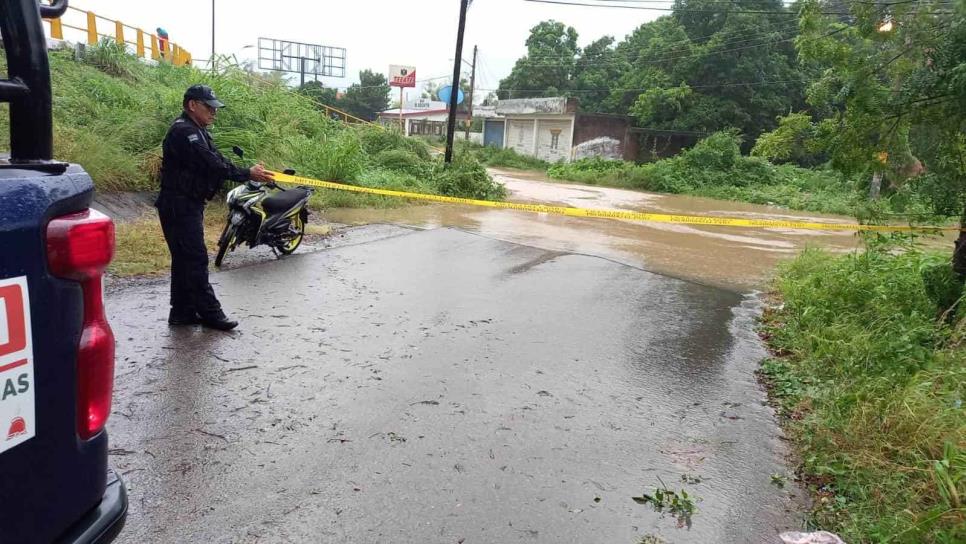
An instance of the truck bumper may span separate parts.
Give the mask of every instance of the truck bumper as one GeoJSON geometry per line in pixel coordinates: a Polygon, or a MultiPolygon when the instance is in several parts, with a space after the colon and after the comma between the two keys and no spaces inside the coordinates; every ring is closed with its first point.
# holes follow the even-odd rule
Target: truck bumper
{"type": "Polygon", "coordinates": [[[109,468],[106,488],[101,502],[57,540],[57,544],[106,544],[112,542],[122,529],[127,515],[128,501],[125,485],[121,479],[113,470],[109,468]]]}

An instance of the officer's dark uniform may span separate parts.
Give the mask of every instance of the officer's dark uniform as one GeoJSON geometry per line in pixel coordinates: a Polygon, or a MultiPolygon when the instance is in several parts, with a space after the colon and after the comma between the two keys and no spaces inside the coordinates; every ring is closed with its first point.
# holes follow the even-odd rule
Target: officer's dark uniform
{"type": "MultiPolygon", "coordinates": [[[[171,311],[169,322],[173,324],[188,324],[202,322],[224,322],[226,318],[208,280],[208,255],[204,240],[203,215],[206,202],[214,197],[226,179],[238,182],[250,180],[249,169],[238,167],[218,152],[207,129],[197,125],[185,112],[172,123],[164,140],[161,173],[161,190],[156,203],[163,232],[172,257],[171,276],[171,311]]],[[[224,106],[207,86],[194,85],[185,94],[185,98],[201,100],[214,107],[224,106]]]]}

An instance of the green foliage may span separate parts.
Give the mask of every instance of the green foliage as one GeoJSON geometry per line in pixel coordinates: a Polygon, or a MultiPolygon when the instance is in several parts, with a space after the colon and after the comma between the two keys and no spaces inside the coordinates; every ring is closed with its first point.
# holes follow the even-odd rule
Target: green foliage
{"type": "Polygon", "coordinates": [[[638,497],[631,497],[637,504],[650,504],[657,512],[662,512],[666,510],[676,518],[679,527],[686,527],[690,528],[692,524],[692,518],[696,510],[695,502],[695,498],[691,496],[683,488],[679,493],[668,488],[662,481],[661,487],[655,488],[654,492],[650,494],[644,493],[638,497]]]}
{"type": "Polygon", "coordinates": [[[373,161],[374,165],[380,168],[393,171],[406,173],[415,176],[426,175],[429,169],[427,161],[410,151],[401,149],[389,149],[380,152],[373,156],[373,161]]]}
{"type": "Polygon", "coordinates": [[[466,154],[457,154],[449,166],[438,164],[434,176],[439,192],[444,195],[453,196],[465,196],[470,198],[490,200],[500,200],[506,196],[505,186],[493,182],[487,173],[485,167],[473,156],[466,154]]]}
{"type": "Polygon", "coordinates": [[[849,12],[850,25],[843,24],[844,18],[831,17],[823,12],[824,3],[811,0],[803,4],[801,23],[803,35],[798,44],[802,61],[820,69],[818,78],[809,86],[807,101],[823,118],[816,127],[816,140],[829,155],[834,167],[850,175],[859,174],[870,177],[873,171],[884,172],[889,183],[888,190],[897,188],[921,171],[917,159],[921,160],[926,171],[937,175],[929,180],[928,192],[937,213],[949,212],[950,206],[962,211],[966,193],[966,168],[962,160],[966,147],[966,92],[956,74],[966,72],[966,3],[960,0],[952,4],[939,0],[889,4],[888,15],[894,23],[889,31],[880,30],[883,13],[872,4],[842,4],[849,12]],[[879,161],[880,152],[888,152],[886,165],[879,161]]]}
{"type": "Polygon", "coordinates": [[[724,131],[708,137],[678,156],[639,166],[628,162],[591,158],[551,166],[547,172],[551,178],[585,183],[659,192],[678,193],[786,207],[817,212],[848,214],[854,212],[856,204],[849,185],[835,172],[800,168],[792,165],[773,165],[757,157],[745,157],[740,154],[740,137],[732,131],[724,131]]]}
{"type": "Polygon", "coordinates": [[[374,120],[378,112],[388,109],[390,103],[389,96],[390,89],[387,78],[382,74],[367,69],[360,72],[360,82],[349,86],[341,99],[336,102],[335,107],[366,120],[374,120]]]}
{"type": "Polygon", "coordinates": [[[487,166],[512,168],[530,170],[545,170],[551,165],[540,159],[525,155],[518,154],[515,150],[508,148],[485,147],[475,143],[463,140],[456,142],[456,155],[471,155],[478,161],[487,166]]]}
{"type": "Polygon", "coordinates": [[[84,62],[91,65],[112,76],[134,79],[141,69],[140,63],[133,57],[127,53],[126,46],[118,43],[110,37],[101,38],[98,44],[85,47],[79,58],[84,62]]]}
{"type": "Polygon", "coordinates": [[[804,73],[791,42],[797,30],[788,24],[790,17],[775,17],[775,13],[792,15],[778,0],[754,6],[759,13],[722,13],[718,0],[688,0],[674,3],[674,13],[643,24],[619,43],[609,36],[599,38],[582,49],[577,46],[577,31],[556,21],[545,21],[533,27],[526,43],[528,53],[517,61],[509,76],[500,82],[500,98],[515,98],[564,95],[578,98],[582,109],[635,116],[640,125],[654,128],[713,132],[735,126],[752,138],[774,126],[776,116],[803,106],[804,73]]]}
{"type": "Polygon", "coordinates": [[[385,129],[374,127],[365,127],[360,129],[360,135],[363,147],[368,154],[375,155],[387,150],[404,150],[414,154],[421,160],[428,160],[430,156],[429,146],[420,139],[406,137],[399,130],[385,129]]]}
{"type": "Polygon", "coordinates": [[[885,246],[871,246],[866,252],[840,256],[809,250],[783,268],[775,285],[784,305],[765,314],[763,332],[776,357],[763,364],[762,373],[802,452],[803,476],[817,494],[812,523],[841,534],[847,542],[876,542],[941,543],[962,541],[966,534],[966,517],[960,501],[966,491],[966,460],[961,452],[966,444],[966,419],[962,403],[966,390],[966,356],[960,346],[966,321],[938,318],[937,291],[931,284],[935,267],[950,257],[885,246]]]}
{"type": "Polygon", "coordinates": [[[774,163],[794,162],[802,166],[814,166],[818,161],[816,154],[818,144],[815,140],[816,134],[816,128],[808,114],[802,113],[792,113],[778,118],[779,125],[775,130],[763,134],[759,137],[751,151],[751,155],[764,158],[774,163]]]}
{"type": "Polygon", "coordinates": [[[303,135],[295,135],[287,137],[282,141],[285,155],[293,158],[293,164],[297,170],[307,176],[332,181],[354,182],[362,173],[367,159],[358,134],[351,130],[344,130],[318,141],[312,140],[303,135]]]}
{"type": "Polygon", "coordinates": [[[526,43],[527,55],[518,60],[508,76],[500,82],[498,93],[501,99],[563,95],[569,89],[575,66],[575,56],[581,51],[577,45],[578,36],[575,29],[553,20],[541,22],[532,28],[526,43]]]}
{"type": "MultiPolygon", "coordinates": [[[[425,142],[375,127],[347,127],[321,115],[308,87],[293,93],[283,82],[248,73],[226,63],[217,74],[164,63],[148,67],[110,41],[91,47],[80,63],[67,51],[51,51],[52,86],[54,95],[55,149],[56,157],[81,164],[90,173],[100,191],[157,190],[162,141],[171,122],[180,111],[184,90],[193,83],[208,83],[228,106],[220,111],[211,132],[220,149],[240,145],[253,160],[263,161],[270,169],[294,168],[300,175],[355,184],[432,193],[442,193],[479,198],[495,198],[504,195],[503,187],[493,182],[483,169],[466,160],[455,172],[443,174],[425,142]]],[[[316,204],[373,205],[382,206],[399,204],[399,200],[320,190],[316,204]]],[[[0,147],[8,147],[8,117],[0,115],[0,147]]]]}

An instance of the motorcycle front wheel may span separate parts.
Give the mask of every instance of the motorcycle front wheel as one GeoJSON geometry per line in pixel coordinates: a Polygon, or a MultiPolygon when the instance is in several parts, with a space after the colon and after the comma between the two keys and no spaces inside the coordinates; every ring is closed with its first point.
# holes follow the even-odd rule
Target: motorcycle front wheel
{"type": "Polygon", "coordinates": [[[292,218],[292,223],[290,227],[291,233],[291,237],[286,241],[278,245],[277,248],[283,255],[288,255],[294,252],[298,247],[304,237],[305,232],[306,212],[303,210],[292,218]]]}
{"type": "Polygon", "coordinates": [[[231,247],[235,242],[237,230],[237,226],[232,224],[229,220],[219,239],[217,254],[215,260],[215,266],[220,268],[229,247],[231,247]]]}

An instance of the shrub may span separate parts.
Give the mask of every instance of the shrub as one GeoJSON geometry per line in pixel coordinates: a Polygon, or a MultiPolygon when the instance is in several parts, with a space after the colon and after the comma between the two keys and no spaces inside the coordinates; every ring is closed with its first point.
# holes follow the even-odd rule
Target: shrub
{"type": "Polygon", "coordinates": [[[456,155],[471,155],[478,161],[488,166],[536,170],[546,170],[551,164],[538,158],[518,154],[514,149],[505,149],[489,146],[485,146],[462,140],[456,143],[456,155]]]}
{"type": "Polygon", "coordinates": [[[455,196],[463,196],[476,199],[497,200],[505,197],[506,191],[504,186],[493,181],[482,164],[472,156],[462,154],[456,156],[451,164],[447,166],[441,163],[437,164],[434,176],[439,192],[444,195],[455,196]]]}

